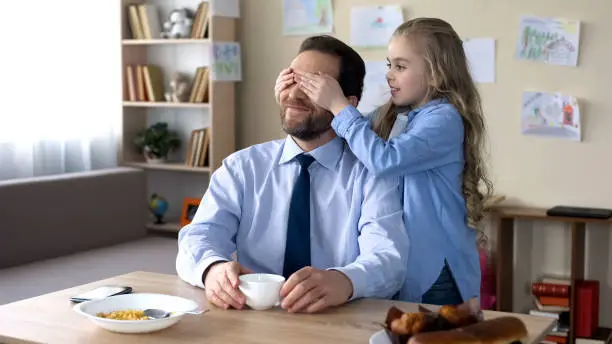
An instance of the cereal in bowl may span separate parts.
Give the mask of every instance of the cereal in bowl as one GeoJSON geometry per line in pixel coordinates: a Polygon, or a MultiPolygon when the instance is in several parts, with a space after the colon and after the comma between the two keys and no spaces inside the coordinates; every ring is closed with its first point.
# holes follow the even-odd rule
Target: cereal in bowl
{"type": "Polygon", "coordinates": [[[96,316],[103,318],[109,319],[120,320],[148,320],[149,318],[145,316],[144,311],[140,310],[121,310],[119,311],[114,311],[107,313],[97,313],[96,316]]]}

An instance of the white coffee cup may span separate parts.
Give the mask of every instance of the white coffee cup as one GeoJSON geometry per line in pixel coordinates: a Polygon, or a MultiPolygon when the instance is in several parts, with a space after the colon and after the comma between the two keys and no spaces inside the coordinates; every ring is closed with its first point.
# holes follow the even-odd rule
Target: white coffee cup
{"type": "Polygon", "coordinates": [[[264,310],[280,305],[280,290],[285,281],[284,277],[280,275],[257,273],[252,273],[239,276],[240,283],[239,285],[239,289],[246,297],[246,304],[251,308],[255,310],[264,310]]]}

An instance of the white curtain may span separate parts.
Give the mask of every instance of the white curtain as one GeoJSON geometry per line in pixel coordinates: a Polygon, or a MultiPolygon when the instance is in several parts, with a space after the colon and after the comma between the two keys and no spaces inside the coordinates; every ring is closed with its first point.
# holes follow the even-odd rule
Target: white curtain
{"type": "Polygon", "coordinates": [[[3,47],[0,52],[0,180],[91,170],[116,166],[116,135],[120,127],[121,95],[120,36],[120,1],[35,0],[31,1],[9,1],[1,5],[4,19],[0,23],[3,30],[3,47]]]}

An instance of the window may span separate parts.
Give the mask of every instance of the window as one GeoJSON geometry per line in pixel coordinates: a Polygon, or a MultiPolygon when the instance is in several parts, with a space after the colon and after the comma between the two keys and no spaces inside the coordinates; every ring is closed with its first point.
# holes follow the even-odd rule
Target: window
{"type": "Polygon", "coordinates": [[[0,180],[90,170],[116,166],[116,143],[115,134],[120,124],[121,99],[120,32],[120,9],[117,1],[36,0],[32,1],[12,1],[0,4],[4,19],[0,25],[5,33],[0,61],[0,73],[2,84],[0,95],[0,180]]]}

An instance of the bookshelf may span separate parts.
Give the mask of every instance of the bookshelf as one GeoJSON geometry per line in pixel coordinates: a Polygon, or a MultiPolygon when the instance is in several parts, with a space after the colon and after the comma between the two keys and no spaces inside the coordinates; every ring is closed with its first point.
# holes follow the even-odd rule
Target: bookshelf
{"type": "Polygon", "coordinates": [[[200,68],[211,71],[213,67],[213,47],[218,42],[236,42],[236,25],[238,18],[227,16],[222,10],[232,3],[237,7],[238,0],[183,0],[179,3],[162,0],[120,0],[121,11],[122,97],[121,129],[118,136],[118,165],[140,168],[146,171],[148,190],[144,204],[152,193],[157,192],[169,201],[170,207],[165,217],[167,223],[162,225],[148,224],[147,228],[152,231],[177,232],[180,227],[178,219],[182,208],[182,200],[187,197],[201,197],[207,186],[209,175],[220,166],[224,158],[235,151],[235,81],[215,80],[210,74],[200,86],[196,85],[196,71],[200,68]],[[181,140],[181,147],[175,152],[171,152],[164,163],[148,163],[133,143],[136,134],[157,122],[167,122],[170,130],[177,131],[181,140]],[[160,28],[173,10],[185,8],[191,11],[194,28],[198,23],[198,12],[203,1],[208,9],[206,22],[207,28],[194,38],[163,38],[155,28],[160,28]],[[167,102],[164,94],[169,88],[169,82],[178,72],[185,77],[190,87],[181,102],[167,102]],[[202,157],[199,163],[188,164],[192,131],[205,128],[207,132],[206,149],[202,148],[202,157]],[[134,13],[138,14],[141,27],[147,27],[142,22],[148,22],[150,36],[143,37],[143,32],[134,32],[134,13]],[[191,96],[192,88],[203,87],[204,91],[195,99],[191,96]],[[175,188],[171,187],[179,181],[183,187],[175,188]],[[150,71],[137,71],[137,67],[145,70],[146,65],[150,71]],[[162,174],[151,178],[150,174],[162,174]]]}
{"type": "MultiPolygon", "coordinates": [[[[576,313],[578,298],[575,287],[585,278],[585,237],[587,224],[612,224],[612,219],[602,219],[549,216],[546,209],[509,207],[498,206],[491,209],[497,223],[496,276],[496,284],[497,310],[504,312],[513,312],[513,275],[515,255],[514,248],[515,230],[514,226],[516,221],[554,221],[569,224],[571,233],[571,244],[569,286],[570,290],[569,311],[570,317],[567,344],[575,344],[578,338],[574,332],[577,326],[578,317],[576,313]]],[[[600,330],[609,331],[606,327],[600,330]]],[[[599,307],[606,307],[600,303],[599,307]]]]}

